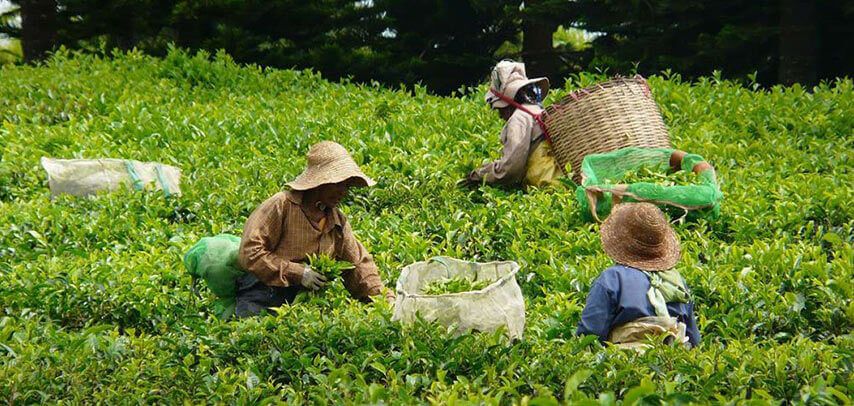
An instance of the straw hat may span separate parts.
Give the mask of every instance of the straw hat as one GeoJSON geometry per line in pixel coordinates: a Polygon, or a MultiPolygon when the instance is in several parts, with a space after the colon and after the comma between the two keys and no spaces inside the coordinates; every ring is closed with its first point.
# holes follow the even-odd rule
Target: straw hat
{"type": "Polygon", "coordinates": [[[609,216],[602,225],[600,230],[603,249],[615,262],[646,271],[661,271],[673,268],[680,258],[680,243],[674,231],[660,209],[651,203],[622,203],[614,207],[609,216]]]}
{"type": "Polygon", "coordinates": [[[549,80],[545,77],[535,78],[529,79],[525,73],[525,64],[511,61],[501,61],[492,70],[490,81],[490,88],[486,93],[484,99],[494,109],[507,107],[509,104],[501,99],[493,93],[492,89],[497,91],[512,99],[515,97],[519,89],[529,84],[538,83],[542,91],[543,98],[545,98],[549,90],[549,80]]]}
{"type": "Polygon", "coordinates": [[[307,167],[297,178],[287,184],[291,189],[300,191],[312,189],[324,184],[337,183],[353,178],[358,179],[362,187],[375,185],[374,181],[363,173],[344,147],[337,143],[330,141],[322,141],[312,146],[309,150],[307,156],[307,167]]]}

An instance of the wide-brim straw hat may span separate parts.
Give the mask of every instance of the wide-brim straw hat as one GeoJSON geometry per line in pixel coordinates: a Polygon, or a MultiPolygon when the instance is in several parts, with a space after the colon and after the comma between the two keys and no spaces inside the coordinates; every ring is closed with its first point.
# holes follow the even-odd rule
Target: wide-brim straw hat
{"type": "Polygon", "coordinates": [[[376,182],[363,173],[344,147],[337,143],[330,141],[323,141],[312,146],[309,150],[307,156],[307,168],[296,178],[287,184],[291,189],[301,191],[312,189],[321,185],[338,183],[351,179],[357,180],[359,186],[373,186],[376,182]]]}
{"type": "Polygon", "coordinates": [[[677,263],[680,257],[680,244],[677,236],[662,211],[654,205],[649,203],[623,203],[615,206],[608,217],[601,226],[600,231],[603,248],[607,255],[617,263],[630,266],[645,271],[663,271],[673,268],[677,263]]]}
{"type": "Polygon", "coordinates": [[[490,89],[488,89],[484,97],[485,102],[495,109],[507,107],[509,103],[501,99],[494,91],[498,91],[510,99],[514,99],[519,90],[525,86],[534,83],[538,84],[541,89],[543,99],[547,96],[550,86],[549,80],[545,77],[533,78],[528,79],[525,69],[525,64],[511,61],[501,61],[492,70],[490,81],[490,89]]]}

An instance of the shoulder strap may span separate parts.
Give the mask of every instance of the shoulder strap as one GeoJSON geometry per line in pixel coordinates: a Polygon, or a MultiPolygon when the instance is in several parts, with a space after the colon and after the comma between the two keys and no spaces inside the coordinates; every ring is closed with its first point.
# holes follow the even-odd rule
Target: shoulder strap
{"type": "Polygon", "coordinates": [[[542,118],[543,114],[541,113],[534,113],[529,109],[525,107],[511,98],[499,92],[493,88],[491,88],[490,91],[502,100],[513,106],[518,109],[519,109],[533,117],[543,131],[544,138],[551,144],[551,139],[546,126],[542,118]]]}

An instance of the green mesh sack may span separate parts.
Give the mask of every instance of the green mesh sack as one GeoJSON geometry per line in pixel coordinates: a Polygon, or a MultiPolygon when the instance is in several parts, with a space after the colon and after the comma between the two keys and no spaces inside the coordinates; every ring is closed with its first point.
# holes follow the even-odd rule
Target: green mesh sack
{"type": "Polygon", "coordinates": [[[237,259],[240,241],[239,237],[228,234],[221,234],[213,237],[204,237],[191,248],[185,255],[183,260],[184,264],[194,281],[194,285],[200,279],[205,281],[208,287],[219,299],[212,303],[213,310],[222,318],[227,318],[233,313],[236,302],[236,279],[244,273],[237,264],[237,259]]]}
{"type": "Polygon", "coordinates": [[[598,221],[607,217],[613,205],[620,202],[649,202],[657,205],[674,218],[686,218],[690,220],[699,218],[714,219],[720,215],[720,206],[723,196],[718,184],[714,168],[705,161],[701,156],[672,149],[628,147],[608,153],[587,155],[582,162],[582,183],[576,190],[576,196],[581,208],[582,216],[588,221],[598,221]],[[697,176],[689,177],[690,183],[667,184],[668,176],[673,176],[678,171],[694,172],[697,176]],[[657,175],[649,179],[627,180],[641,168],[657,175]]]}

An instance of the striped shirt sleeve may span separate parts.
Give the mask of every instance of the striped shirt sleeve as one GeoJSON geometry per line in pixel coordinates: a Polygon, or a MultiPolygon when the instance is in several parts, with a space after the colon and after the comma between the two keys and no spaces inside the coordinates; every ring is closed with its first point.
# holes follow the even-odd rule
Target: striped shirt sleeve
{"type": "Polygon", "coordinates": [[[276,248],[279,244],[282,237],[288,230],[283,229],[286,225],[288,209],[284,194],[279,193],[270,198],[260,205],[248,218],[245,226],[238,255],[239,263],[244,270],[253,274],[266,285],[283,287],[299,285],[304,265],[288,261],[275,253],[276,248]]]}

